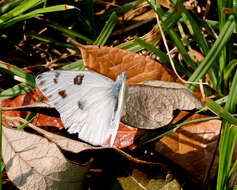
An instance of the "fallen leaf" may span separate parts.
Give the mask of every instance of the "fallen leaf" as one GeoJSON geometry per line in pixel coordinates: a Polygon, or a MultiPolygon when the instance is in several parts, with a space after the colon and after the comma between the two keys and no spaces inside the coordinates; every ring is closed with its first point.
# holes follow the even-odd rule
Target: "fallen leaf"
{"type": "Polygon", "coordinates": [[[155,129],[166,125],[172,121],[173,117],[173,110],[177,109],[182,110],[191,110],[202,106],[201,102],[193,95],[191,91],[184,86],[180,84],[176,83],[159,81],[151,81],[143,83],[129,86],[128,97],[126,103],[126,110],[124,115],[121,120],[125,123],[138,128],[151,129],[155,129]]]}
{"type": "Polygon", "coordinates": [[[146,189],[147,190],[153,190],[157,189],[164,190],[181,190],[181,186],[178,182],[178,181],[174,179],[168,182],[166,180],[159,176],[160,177],[149,178],[145,173],[140,170],[136,169],[135,168],[132,172],[132,174],[126,177],[118,177],[117,179],[124,190],[131,189],[142,190],[146,189]]]}
{"type": "MultiPolygon", "coordinates": [[[[112,146],[116,146],[114,147],[121,149],[129,146],[133,144],[134,140],[138,130],[137,128],[131,127],[120,122],[120,123],[116,138],[115,139],[114,145],[112,146]]],[[[109,144],[106,145],[109,146],[109,144]]]]}
{"type": "Polygon", "coordinates": [[[133,84],[150,80],[176,81],[176,77],[169,73],[169,71],[159,63],[153,60],[142,55],[136,54],[136,53],[121,49],[112,47],[100,47],[92,45],[86,45],[78,44],[79,48],[80,48],[84,64],[88,69],[98,72],[102,74],[115,80],[121,72],[126,72],[128,79],[128,84],[133,84]]]}
{"type": "MultiPolygon", "coordinates": [[[[3,115],[7,116],[16,117],[20,117],[24,118],[28,115],[29,111],[37,112],[39,109],[43,109],[44,113],[46,114],[49,112],[53,112],[54,115],[56,111],[52,111],[52,105],[48,104],[37,103],[39,102],[42,95],[39,89],[34,89],[34,90],[28,93],[22,94],[13,99],[7,99],[0,101],[0,106],[5,108],[2,109],[4,110],[3,115]],[[34,104],[34,106],[31,105],[34,104]]],[[[60,129],[64,128],[60,118],[53,116],[47,116],[43,114],[38,114],[37,113],[36,118],[32,123],[43,127],[47,126],[56,127],[60,129]]]]}
{"type": "MultiPolygon", "coordinates": [[[[161,81],[149,81],[142,84],[140,85],[144,85],[146,87],[154,87],[156,88],[156,92],[159,92],[168,98],[171,103],[174,107],[174,109],[185,110],[191,110],[196,108],[200,108],[203,106],[201,102],[193,95],[192,91],[183,85],[178,83],[161,81]]],[[[140,86],[139,83],[138,86],[140,86]]]]}
{"type": "MultiPolygon", "coordinates": [[[[158,174],[159,176],[166,176],[168,170],[165,166],[158,163],[154,163],[139,160],[119,149],[115,148],[94,147],[85,143],[65,137],[52,133],[31,124],[28,125],[44,138],[37,135],[30,134],[22,130],[17,130],[4,127],[4,161],[6,164],[10,162],[14,163],[7,166],[8,177],[21,189],[34,189],[30,185],[38,187],[40,183],[51,183],[53,189],[61,189],[57,187],[59,186],[66,189],[75,189],[70,187],[72,181],[76,187],[77,179],[79,184],[87,170],[87,165],[80,166],[72,164],[65,159],[58,148],[59,147],[65,151],[74,153],[74,155],[80,153],[81,156],[78,155],[77,159],[86,155],[86,160],[91,160],[92,157],[94,161],[93,163],[101,160],[103,167],[99,171],[104,172],[104,167],[109,168],[109,174],[107,170],[107,175],[115,174],[126,177],[130,170],[134,170],[133,174],[134,174],[137,180],[143,180],[143,176],[139,176],[138,166],[146,170],[144,176],[149,175],[151,170],[153,174],[158,174]],[[20,182],[14,180],[21,173],[20,167],[22,167],[26,170],[27,176],[25,181],[21,180],[20,182]],[[79,171],[79,177],[71,177],[71,175],[77,174],[79,171]],[[29,168],[33,171],[31,173],[27,172],[29,168]],[[67,187],[63,186],[65,181],[67,182],[67,187]],[[67,172],[71,172],[68,177],[67,172]],[[121,173],[122,169],[126,171],[121,173]],[[58,182],[58,186],[54,185],[58,182]],[[35,174],[35,169],[38,173],[35,174]],[[38,180],[34,181],[36,177],[38,180]],[[46,180],[49,176],[50,179],[46,180]],[[59,170],[62,168],[63,171],[59,170]]],[[[17,117],[18,118],[5,117],[9,122],[18,120],[18,122],[24,123],[24,119],[17,117]]],[[[154,180],[154,178],[149,178],[146,185],[152,186],[150,180],[154,180]]],[[[108,184],[108,178],[104,178],[104,183],[108,184]]],[[[26,176],[21,175],[22,179],[26,176]]],[[[90,171],[94,171],[92,167],[90,171]]],[[[165,181],[161,177],[159,179],[165,181]]],[[[110,183],[114,183],[113,179],[110,183]]]]}
{"type": "MultiPolygon", "coordinates": [[[[221,120],[210,120],[207,121],[186,125],[182,127],[178,130],[170,135],[163,137],[160,141],[156,143],[156,151],[157,151],[169,159],[174,163],[185,169],[193,178],[201,182],[205,180],[208,174],[208,170],[210,166],[212,160],[214,157],[214,164],[211,170],[209,175],[209,179],[213,179],[216,171],[218,159],[217,155],[214,155],[216,148],[219,134],[221,125],[221,120]]],[[[188,119],[189,120],[196,119],[201,117],[200,115],[196,114],[188,119]]]]}
{"type": "Polygon", "coordinates": [[[60,151],[58,147],[54,143],[50,142],[45,138],[32,134],[26,132],[22,130],[18,130],[6,127],[3,126],[2,143],[2,152],[3,160],[5,164],[6,171],[9,178],[19,189],[42,189],[56,189],[60,190],[69,189],[78,189],[82,188],[83,184],[83,180],[88,171],[89,164],[84,165],[80,165],[72,163],[66,159],[60,151]]]}

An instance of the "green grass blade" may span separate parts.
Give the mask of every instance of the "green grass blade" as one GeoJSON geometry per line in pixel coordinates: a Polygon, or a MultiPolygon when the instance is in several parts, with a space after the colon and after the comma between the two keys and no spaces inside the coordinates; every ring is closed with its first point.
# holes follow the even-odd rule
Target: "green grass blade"
{"type": "MultiPolygon", "coordinates": [[[[228,176],[230,177],[234,172],[236,169],[237,171],[237,161],[236,159],[230,171],[228,176]]],[[[236,175],[237,175],[237,174],[236,173],[236,175]]]]}
{"type": "Polygon", "coordinates": [[[8,20],[12,18],[20,15],[26,11],[44,2],[44,0],[25,0],[16,7],[10,11],[1,16],[0,17],[0,24],[7,21],[8,20]]]}
{"type": "MultiPolygon", "coordinates": [[[[170,61],[168,55],[163,52],[155,47],[151,44],[147,43],[143,40],[139,38],[135,38],[135,41],[133,42],[137,43],[144,48],[154,53],[155,53],[156,56],[160,57],[160,59],[169,63],[170,61]]],[[[182,73],[186,74],[187,76],[191,76],[191,73],[186,69],[178,62],[175,60],[173,60],[176,67],[178,71],[180,71],[182,73]]]]}
{"type": "Polygon", "coordinates": [[[35,80],[34,76],[28,73],[27,73],[21,69],[14,65],[9,64],[7,65],[3,63],[0,62],[0,72],[4,74],[7,74],[13,77],[14,77],[14,79],[24,83],[32,87],[33,88],[37,87],[35,85],[35,80]]]}
{"type": "Polygon", "coordinates": [[[16,128],[21,130],[28,126],[28,124],[33,122],[35,118],[36,114],[37,113],[30,112],[27,117],[26,119],[27,121],[18,127],[16,128]]]}
{"type": "MultiPolygon", "coordinates": [[[[221,135],[219,149],[219,156],[218,171],[217,186],[217,190],[224,190],[228,189],[227,184],[228,186],[229,174],[231,170],[232,158],[237,140],[237,128],[236,126],[232,127],[231,126],[225,119],[223,122],[221,135]]],[[[237,95],[237,87],[236,89],[237,83],[237,72],[235,72],[235,73],[230,91],[230,92],[226,105],[225,109],[231,113],[235,113],[236,111],[237,95]]]]}
{"type": "Polygon", "coordinates": [[[191,34],[194,38],[198,44],[200,48],[204,54],[205,56],[209,51],[209,45],[207,41],[201,31],[200,28],[196,22],[193,18],[188,11],[184,11],[183,10],[182,15],[184,18],[185,21],[186,19],[186,24],[188,27],[189,29],[191,26],[191,29],[189,30],[191,34]]]}
{"type": "Polygon", "coordinates": [[[186,63],[187,64],[191,66],[193,70],[194,69],[195,71],[196,67],[196,66],[188,54],[188,53],[185,48],[177,33],[172,29],[168,30],[170,31],[167,31],[168,34],[172,40],[179,51],[179,52],[182,56],[184,60],[186,63]]]}
{"type": "MultiPolygon", "coordinates": [[[[0,108],[0,160],[1,168],[4,167],[1,165],[3,165],[2,156],[2,111],[0,108]]],[[[2,169],[1,169],[0,176],[0,190],[2,190],[2,169]]]]}
{"type": "MultiPolygon", "coordinates": [[[[204,55],[207,55],[209,51],[209,45],[207,41],[202,33],[200,29],[200,27],[194,19],[190,14],[187,10],[183,11],[182,15],[187,26],[191,35],[192,35],[199,46],[204,55]]],[[[213,84],[217,84],[217,77],[216,72],[214,72],[213,68],[210,68],[208,72],[208,73],[210,77],[211,81],[213,81],[213,84]]]]}
{"type": "Polygon", "coordinates": [[[85,41],[91,44],[92,42],[93,44],[93,40],[89,39],[91,38],[88,38],[85,36],[75,31],[71,30],[64,26],[57,23],[56,23],[49,21],[48,20],[49,24],[48,25],[56,30],[60,31],[65,34],[65,36],[72,38],[76,40],[76,39],[80,39],[85,41]]]}
{"type": "Polygon", "coordinates": [[[28,19],[38,16],[40,16],[45,13],[47,13],[59,11],[64,11],[69,9],[64,5],[57,5],[55,6],[54,6],[43,8],[38,9],[25,14],[14,17],[2,23],[0,21],[0,30],[11,26],[18,22],[28,19]]]}
{"type": "Polygon", "coordinates": [[[189,79],[190,82],[195,82],[202,78],[208,71],[212,65],[218,57],[218,55],[227,42],[231,36],[235,28],[235,24],[234,17],[230,16],[225,26],[220,34],[218,38],[203,61],[198,67],[189,79]]]}
{"type": "Polygon", "coordinates": [[[5,5],[4,3],[0,8],[0,15],[1,15],[14,8],[19,5],[22,1],[23,0],[10,0],[6,2],[5,1],[5,5]]]}
{"type": "Polygon", "coordinates": [[[123,49],[133,52],[137,52],[143,50],[141,49],[145,49],[143,47],[133,41],[129,41],[124,43],[118,45],[118,46],[115,47],[123,49]]]}
{"type": "Polygon", "coordinates": [[[40,35],[32,34],[28,36],[32,36],[31,37],[46,43],[50,43],[55,45],[58,46],[71,49],[77,51],[79,51],[79,49],[73,45],[65,43],[60,42],[51,38],[40,35]]]}
{"type": "Polygon", "coordinates": [[[32,89],[31,87],[27,86],[23,83],[19,83],[21,84],[18,84],[14,86],[11,88],[5,90],[0,93],[0,100],[9,99],[7,98],[12,98],[19,95],[30,92],[32,89]]]}
{"type": "Polygon", "coordinates": [[[79,61],[74,62],[68,65],[66,65],[59,69],[64,70],[84,70],[85,68],[84,67],[83,60],[79,60],[79,61]]]}
{"type": "MultiPolygon", "coordinates": [[[[167,23],[163,20],[161,20],[162,22],[162,27],[165,33],[166,32],[172,40],[179,51],[179,52],[182,56],[185,62],[189,65],[194,69],[196,69],[196,66],[192,60],[189,56],[188,53],[185,48],[177,33],[171,28],[167,28],[172,26],[173,25],[167,27],[167,24],[164,23],[167,23]]],[[[148,0],[148,2],[156,13],[157,15],[158,13],[159,18],[163,18],[164,15],[162,9],[161,10],[158,3],[156,8],[156,2],[153,0],[148,0]]],[[[172,16],[172,20],[174,21],[170,21],[176,23],[179,18],[181,17],[181,13],[183,12],[183,8],[184,7],[180,6],[176,12],[174,12],[177,16],[175,20],[172,16]]]]}
{"type": "Polygon", "coordinates": [[[237,125],[237,119],[232,115],[225,109],[220,106],[220,105],[213,101],[209,99],[207,99],[206,105],[210,110],[214,112],[220,117],[235,125],[237,125]]]}
{"type": "Polygon", "coordinates": [[[229,79],[232,77],[232,73],[237,70],[237,59],[233,59],[224,69],[224,74],[223,78],[224,80],[225,86],[228,86],[229,79]]]}
{"type": "MultiPolygon", "coordinates": [[[[228,96],[226,96],[217,100],[215,100],[215,103],[219,105],[220,105],[226,102],[228,98],[228,96]]],[[[197,111],[196,113],[200,113],[200,112],[208,110],[208,108],[209,107],[205,106],[204,107],[197,111]]]]}
{"type": "Polygon", "coordinates": [[[125,3],[125,4],[121,6],[117,6],[114,8],[105,12],[102,16],[101,14],[101,19],[104,20],[108,18],[113,12],[116,12],[117,15],[126,13],[128,11],[135,8],[141,3],[145,1],[146,0],[135,0],[137,1],[128,2],[130,3],[125,3]]]}
{"type": "Polygon", "coordinates": [[[109,18],[107,22],[99,35],[96,40],[93,44],[95,45],[102,46],[105,44],[111,33],[117,23],[118,18],[115,12],[113,12],[111,16],[109,18]]]}

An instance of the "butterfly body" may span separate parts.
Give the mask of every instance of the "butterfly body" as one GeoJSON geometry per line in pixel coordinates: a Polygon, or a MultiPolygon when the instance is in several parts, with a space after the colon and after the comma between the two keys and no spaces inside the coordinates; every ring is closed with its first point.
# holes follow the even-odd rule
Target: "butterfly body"
{"type": "Polygon", "coordinates": [[[125,73],[120,74],[117,81],[115,82],[109,78],[97,73],[88,71],[55,71],[53,72],[46,72],[39,75],[36,79],[37,85],[42,92],[55,106],[60,115],[65,128],[67,128],[69,133],[78,133],[79,138],[93,145],[103,145],[110,137],[110,146],[113,145],[117,132],[123,107],[124,100],[127,86],[125,73]]]}

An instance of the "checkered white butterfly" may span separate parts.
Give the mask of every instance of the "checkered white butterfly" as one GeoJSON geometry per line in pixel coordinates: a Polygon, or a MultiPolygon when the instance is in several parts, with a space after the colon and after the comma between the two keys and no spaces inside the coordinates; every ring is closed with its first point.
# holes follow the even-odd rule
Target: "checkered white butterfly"
{"type": "Polygon", "coordinates": [[[127,88],[126,76],[124,72],[119,75],[117,81],[115,82],[109,78],[95,72],[85,71],[54,71],[52,72],[45,72],[37,76],[36,81],[37,85],[42,92],[55,106],[60,115],[65,128],[67,128],[69,133],[78,133],[78,137],[82,140],[94,145],[101,145],[110,140],[110,146],[113,145],[117,132],[123,108],[125,96],[127,88]]]}

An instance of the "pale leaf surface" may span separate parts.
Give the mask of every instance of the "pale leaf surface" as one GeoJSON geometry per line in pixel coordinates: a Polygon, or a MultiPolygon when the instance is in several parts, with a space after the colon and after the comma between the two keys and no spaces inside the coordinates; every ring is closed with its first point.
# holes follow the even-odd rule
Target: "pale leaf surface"
{"type": "Polygon", "coordinates": [[[152,129],[161,127],[167,124],[172,120],[173,114],[173,107],[168,98],[164,96],[160,93],[155,91],[151,88],[146,88],[132,87],[133,86],[129,87],[129,94],[126,103],[126,109],[125,113],[126,113],[121,119],[121,121],[132,126],[139,128],[152,129]]]}
{"type": "Polygon", "coordinates": [[[154,87],[157,89],[154,91],[159,92],[168,98],[175,109],[184,110],[191,110],[197,108],[201,108],[202,106],[201,102],[193,95],[192,91],[188,89],[188,88],[181,84],[173,82],[168,82],[155,80],[153,81],[149,81],[142,84],[149,87],[154,87]]]}
{"type": "Polygon", "coordinates": [[[3,127],[3,140],[2,144],[3,150],[3,160],[6,166],[7,175],[12,182],[20,189],[33,190],[37,189],[41,190],[46,189],[55,189],[59,190],[72,189],[80,189],[82,186],[82,181],[88,169],[88,165],[86,166],[82,166],[69,162],[63,155],[55,144],[50,142],[45,138],[25,132],[26,131],[13,129],[7,127],[3,127]]]}
{"type": "Polygon", "coordinates": [[[126,103],[126,114],[122,117],[122,121],[132,126],[139,128],[149,129],[153,129],[161,127],[166,125],[172,121],[173,117],[173,110],[177,109],[182,110],[191,110],[202,106],[201,102],[193,95],[191,91],[184,86],[180,84],[171,82],[157,81],[151,81],[147,82],[129,86],[129,90],[128,97],[126,103]]]}

